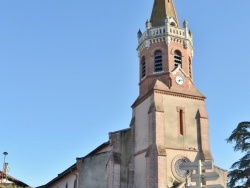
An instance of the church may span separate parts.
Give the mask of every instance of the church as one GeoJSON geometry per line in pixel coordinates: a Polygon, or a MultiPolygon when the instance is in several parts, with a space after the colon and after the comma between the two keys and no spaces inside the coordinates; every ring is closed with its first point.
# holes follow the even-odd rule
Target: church
{"type": "MultiPolygon", "coordinates": [[[[212,154],[210,150],[209,130],[208,117],[205,107],[205,101],[206,97],[195,87],[193,78],[192,63],[194,50],[192,36],[192,34],[188,27],[188,22],[184,20],[183,25],[179,22],[173,0],[155,0],[152,9],[151,17],[146,23],[145,31],[138,31],[137,35],[138,39],[137,53],[138,52],[140,70],[139,75],[139,96],[132,105],[132,113],[131,122],[127,129],[109,133],[109,140],[99,146],[84,157],[75,159],[77,162],[42,187],[51,188],[167,188],[183,188],[198,185],[191,181],[192,170],[185,170],[180,165],[185,162],[210,161],[214,163],[212,154]]],[[[227,176],[227,171],[213,165],[210,171],[220,174],[217,180],[204,182],[205,186],[217,184],[226,188],[227,176]]]]}

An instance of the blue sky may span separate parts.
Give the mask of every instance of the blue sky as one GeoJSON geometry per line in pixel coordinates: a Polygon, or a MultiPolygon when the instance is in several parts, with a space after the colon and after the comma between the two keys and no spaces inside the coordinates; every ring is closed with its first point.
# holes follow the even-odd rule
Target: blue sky
{"type": "MultiPolygon", "coordinates": [[[[119,1],[113,0],[102,1],[98,0],[85,1],[81,0],[0,0],[0,116],[1,136],[0,152],[7,151],[9,154],[6,159],[10,166],[9,174],[33,186],[38,186],[46,183],[52,179],[75,162],[75,157],[82,157],[102,143],[108,140],[108,133],[114,131],[128,127],[131,116],[131,106],[138,95],[138,60],[136,50],[138,29],[145,30],[145,22],[150,17],[153,0],[123,0],[119,1]]],[[[175,0],[176,8],[181,23],[186,18],[193,33],[195,49],[194,64],[194,81],[198,89],[207,96],[206,106],[209,115],[211,148],[215,160],[215,164],[228,170],[232,163],[239,158],[240,154],[234,153],[231,145],[224,142],[239,122],[249,120],[249,76],[250,64],[247,58],[250,52],[249,43],[250,26],[248,22],[250,1],[246,0],[237,1],[175,0]]],[[[1,155],[0,162],[4,160],[1,155]]]]}

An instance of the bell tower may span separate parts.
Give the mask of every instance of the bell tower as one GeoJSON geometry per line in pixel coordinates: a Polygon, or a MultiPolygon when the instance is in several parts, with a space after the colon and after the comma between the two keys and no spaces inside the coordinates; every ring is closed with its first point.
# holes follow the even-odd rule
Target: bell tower
{"type": "Polygon", "coordinates": [[[209,130],[208,119],[205,107],[205,96],[196,89],[193,80],[192,62],[194,49],[193,46],[192,34],[188,27],[188,22],[184,21],[182,26],[180,26],[173,0],[154,0],[153,10],[150,19],[146,21],[146,25],[145,32],[138,31],[137,35],[138,39],[138,45],[137,49],[139,60],[140,71],[139,78],[139,85],[140,89],[139,96],[132,106],[133,110],[133,117],[131,123],[131,129],[133,133],[133,158],[132,162],[133,170],[134,187],[139,188],[160,188],[171,187],[177,184],[180,188],[185,186],[185,182],[190,176],[190,171],[183,170],[179,167],[182,162],[204,160],[214,161],[210,151],[209,138],[209,130]]]}
{"type": "Polygon", "coordinates": [[[139,29],[138,36],[138,46],[137,50],[140,58],[140,78],[139,82],[140,88],[140,96],[144,95],[151,90],[157,80],[162,81],[170,90],[179,90],[179,92],[190,91],[191,90],[202,96],[194,87],[193,82],[192,69],[193,47],[192,36],[191,32],[188,28],[188,24],[185,20],[181,29],[179,22],[173,2],[173,0],[155,0],[150,21],[146,21],[146,30],[143,34],[139,29]]]}

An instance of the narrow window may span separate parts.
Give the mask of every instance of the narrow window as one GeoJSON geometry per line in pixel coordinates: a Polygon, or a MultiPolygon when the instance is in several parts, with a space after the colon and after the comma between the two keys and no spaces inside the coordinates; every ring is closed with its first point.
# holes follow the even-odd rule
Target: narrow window
{"type": "Polygon", "coordinates": [[[180,132],[181,133],[179,134],[184,135],[184,119],[183,110],[180,110],[179,113],[179,124],[180,128],[179,126],[180,132]]]}
{"type": "Polygon", "coordinates": [[[175,67],[179,67],[178,66],[182,67],[182,56],[180,51],[175,51],[174,55],[174,59],[175,67]]]}
{"type": "Polygon", "coordinates": [[[144,78],[146,75],[146,64],[145,57],[143,57],[141,63],[141,78],[144,78]]]}
{"type": "Polygon", "coordinates": [[[77,188],[77,180],[75,178],[74,183],[74,188],[77,188]]]}
{"type": "Polygon", "coordinates": [[[68,185],[67,182],[65,188],[68,188],[68,185]]]}
{"type": "Polygon", "coordinates": [[[157,51],[155,52],[154,61],[154,72],[159,72],[163,71],[162,62],[162,52],[161,51],[157,51]]]}
{"type": "Polygon", "coordinates": [[[192,80],[192,70],[191,59],[189,57],[189,75],[192,80]]]}

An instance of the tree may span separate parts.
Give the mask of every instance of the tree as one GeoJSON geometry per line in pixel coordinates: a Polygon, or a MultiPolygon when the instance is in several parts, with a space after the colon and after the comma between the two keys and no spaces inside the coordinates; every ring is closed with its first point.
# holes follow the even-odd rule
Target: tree
{"type": "Polygon", "coordinates": [[[231,171],[229,171],[228,176],[228,187],[231,188],[249,188],[250,186],[250,122],[242,122],[238,124],[237,128],[233,131],[231,135],[227,140],[228,143],[235,143],[234,147],[234,151],[239,151],[241,152],[245,155],[231,166],[231,171]]]}
{"type": "MultiPolygon", "coordinates": [[[[0,188],[23,188],[25,187],[21,187],[11,184],[9,185],[4,185],[0,188]]],[[[28,188],[30,187],[26,187],[24,188],[28,188]]]]}

